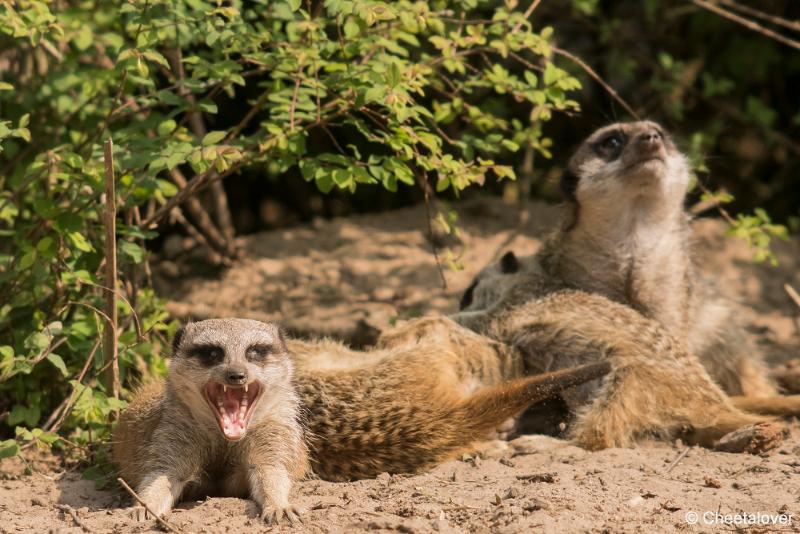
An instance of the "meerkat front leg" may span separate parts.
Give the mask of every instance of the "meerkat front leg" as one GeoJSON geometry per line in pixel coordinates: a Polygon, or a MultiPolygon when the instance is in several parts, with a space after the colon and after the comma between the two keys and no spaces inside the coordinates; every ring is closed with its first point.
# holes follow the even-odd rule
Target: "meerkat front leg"
{"type": "MultiPolygon", "coordinates": [[[[186,486],[188,479],[165,472],[157,472],[146,475],[139,487],[137,493],[151,511],[159,517],[171,510],[174,504],[178,499],[186,486]]],[[[139,505],[134,505],[129,512],[130,516],[137,521],[145,521],[149,515],[146,507],[139,505]]]]}
{"type": "MultiPolygon", "coordinates": [[[[152,439],[143,452],[143,457],[148,459],[139,467],[141,474],[140,482],[136,486],[137,494],[153,513],[160,516],[169,511],[178,500],[189,482],[199,480],[203,463],[204,449],[201,440],[190,440],[181,421],[188,420],[188,414],[177,412],[167,411],[162,422],[153,432],[152,439]]],[[[130,516],[137,520],[145,520],[149,515],[144,507],[136,504],[130,511],[130,516]]]]}
{"type": "Polygon", "coordinates": [[[287,469],[282,466],[253,466],[249,476],[250,492],[252,497],[261,509],[261,519],[269,524],[277,524],[285,518],[292,524],[301,521],[300,516],[304,511],[289,502],[289,496],[292,486],[292,478],[287,469]]]}

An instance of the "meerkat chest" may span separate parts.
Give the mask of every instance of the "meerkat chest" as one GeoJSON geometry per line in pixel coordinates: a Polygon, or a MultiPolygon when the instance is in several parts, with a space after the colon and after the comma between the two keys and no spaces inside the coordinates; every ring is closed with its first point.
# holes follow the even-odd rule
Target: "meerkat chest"
{"type": "Polygon", "coordinates": [[[636,237],[626,251],[621,265],[623,282],[622,287],[625,301],[644,314],[657,320],[677,335],[685,334],[689,309],[688,299],[687,260],[686,254],[680,241],[659,239],[659,235],[644,234],[636,237]]]}

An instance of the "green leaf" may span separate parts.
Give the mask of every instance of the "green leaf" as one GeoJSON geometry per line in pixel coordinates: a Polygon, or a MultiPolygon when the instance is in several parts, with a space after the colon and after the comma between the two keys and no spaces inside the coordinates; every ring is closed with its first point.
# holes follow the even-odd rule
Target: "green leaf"
{"type": "Polygon", "coordinates": [[[170,119],[160,123],[157,128],[158,135],[165,136],[173,132],[177,126],[176,121],[170,119]]]}
{"type": "Polygon", "coordinates": [[[94,251],[92,244],[88,241],[84,235],[79,232],[72,232],[68,234],[68,238],[77,249],[86,252],[90,252],[94,251]]]}
{"type": "Polygon", "coordinates": [[[300,8],[302,0],[287,0],[287,2],[289,6],[292,11],[296,11],[300,8]]]}
{"type": "Polygon", "coordinates": [[[118,242],[118,249],[126,256],[130,258],[133,262],[138,264],[142,261],[144,256],[144,252],[142,248],[138,245],[132,242],[123,240],[118,242]]]}
{"type": "Polygon", "coordinates": [[[14,90],[14,86],[9,83],[5,82],[0,82],[0,91],[12,91],[14,90]]]}
{"type": "Polygon", "coordinates": [[[205,146],[215,145],[224,139],[227,133],[223,131],[212,131],[205,135],[202,141],[202,145],[205,146]]]}
{"type": "Polygon", "coordinates": [[[0,459],[4,458],[8,458],[16,456],[21,451],[20,447],[18,443],[15,439],[7,439],[7,440],[0,442],[0,459]]]}
{"type": "Polygon", "coordinates": [[[360,32],[360,27],[356,17],[351,16],[346,19],[343,29],[345,37],[351,39],[357,37],[360,32]]]}
{"type": "Polygon", "coordinates": [[[54,353],[50,353],[46,359],[52,363],[61,373],[66,378],[69,374],[65,363],[62,358],[58,355],[54,353]]]}

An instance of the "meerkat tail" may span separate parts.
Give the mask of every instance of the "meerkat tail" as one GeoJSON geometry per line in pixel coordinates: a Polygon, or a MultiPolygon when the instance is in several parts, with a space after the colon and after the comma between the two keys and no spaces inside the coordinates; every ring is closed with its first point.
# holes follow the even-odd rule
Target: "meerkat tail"
{"type": "Polygon", "coordinates": [[[478,436],[489,432],[506,419],[516,416],[531,405],[552,397],[561,391],[603,377],[611,371],[611,364],[607,361],[594,363],[523,378],[484,388],[463,402],[457,409],[465,422],[478,436]]]}
{"type": "Polygon", "coordinates": [[[793,416],[800,417],[800,395],[790,395],[786,396],[762,397],[740,396],[732,396],[731,400],[736,407],[744,411],[760,415],[789,416],[793,416]]]}

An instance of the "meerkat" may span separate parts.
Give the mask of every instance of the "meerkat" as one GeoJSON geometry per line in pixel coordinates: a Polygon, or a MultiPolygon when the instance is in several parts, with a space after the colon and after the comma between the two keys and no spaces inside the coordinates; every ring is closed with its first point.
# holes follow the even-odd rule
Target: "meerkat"
{"type": "MultiPolygon", "coordinates": [[[[112,440],[112,452],[121,477],[133,486],[152,512],[160,516],[171,509],[180,499],[215,494],[253,498],[261,509],[261,518],[270,524],[286,519],[292,522],[298,519],[299,510],[289,502],[291,488],[308,470],[308,454],[300,413],[300,401],[293,385],[293,364],[287,353],[282,333],[276,325],[241,319],[213,319],[189,324],[177,331],[173,341],[173,355],[166,383],[156,382],[142,387],[122,414],[112,440]]],[[[133,517],[142,521],[148,516],[144,507],[133,507],[133,517]]]]}
{"type": "MultiPolygon", "coordinates": [[[[349,480],[389,473],[417,472],[456,455],[487,436],[498,425],[538,401],[610,372],[608,361],[540,376],[523,377],[521,357],[501,344],[470,331],[443,317],[417,320],[386,334],[374,351],[357,352],[331,341],[306,342],[284,339],[277,326],[244,319],[216,319],[187,324],[176,336],[167,381],[143,387],[122,415],[113,439],[113,456],[122,477],[136,486],[137,491],[153,512],[161,515],[187,494],[251,495],[262,508],[262,517],[268,521],[297,520],[299,512],[287,499],[293,483],[306,474],[309,463],[315,475],[328,480],[349,480]]],[[[134,515],[142,520],[147,514],[134,508],[134,515]]]]}
{"type": "MultiPolygon", "coordinates": [[[[798,398],[778,397],[759,358],[750,353],[729,307],[694,273],[688,250],[688,219],[682,208],[689,178],[688,163],[661,128],[653,122],[609,125],[591,135],[571,160],[561,185],[571,210],[560,231],[550,239],[536,256],[519,259],[511,252],[481,271],[464,293],[456,319],[459,323],[509,343],[521,343],[532,373],[585,361],[599,347],[616,347],[633,342],[615,324],[614,314],[622,314],[643,330],[651,328],[648,317],[664,327],[658,337],[680,339],[680,351],[687,352],[685,368],[680,373],[698,375],[695,353],[705,368],[705,375],[692,382],[710,387],[716,401],[698,400],[693,409],[720,402],[714,382],[734,398],[725,404],[764,414],[798,415],[798,398]],[[575,331],[584,340],[573,347],[538,340],[527,332],[515,332],[503,326],[504,322],[519,326],[527,313],[539,312],[538,303],[550,295],[568,295],[579,311],[590,293],[603,299],[584,320],[584,330],[591,329],[596,339],[575,331]]],[[[532,324],[544,341],[550,339],[560,325],[552,320],[545,326],[532,324]]],[[[675,348],[667,352],[652,350],[650,359],[675,358],[675,348]]],[[[677,373],[668,383],[674,386],[686,377],[677,373]]],[[[647,355],[647,345],[639,346],[641,354],[647,355]]],[[[576,328],[575,323],[561,325],[564,329],[576,328]]],[[[663,391],[667,406],[670,392],[663,391]]],[[[655,418],[649,426],[660,427],[655,418]]]]}
{"type": "MultiPolygon", "coordinates": [[[[698,357],[714,380],[730,395],[773,397],[778,393],[759,354],[749,343],[730,303],[718,295],[712,283],[696,274],[690,251],[690,219],[683,206],[690,179],[690,167],[669,136],[658,124],[650,121],[613,124],[597,130],[585,140],[569,162],[561,182],[561,189],[567,201],[568,212],[559,231],[549,238],[536,256],[518,261],[511,252],[503,261],[529,270],[532,276],[544,276],[567,287],[599,294],[632,307],[644,315],[658,321],[677,338],[685,340],[690,351],[698,357]]],[[[497,274],[495,267],[494,273],[482,273],[476,280],[497,274]]],[[[503,281],[490,292],[503,291],[503,281]]],[[[485,287],[484,297],[494,298],[485,287]]],[[[475,309],[474,305],[461,307],[466,310],[475,309]]],[[[464,298],[472,298],[468,290],[464,298]]]]}

